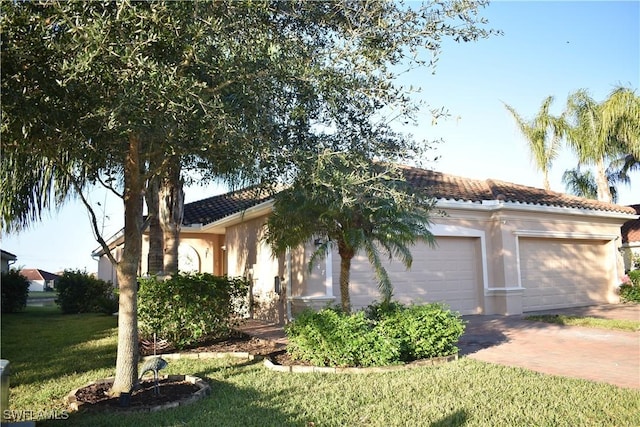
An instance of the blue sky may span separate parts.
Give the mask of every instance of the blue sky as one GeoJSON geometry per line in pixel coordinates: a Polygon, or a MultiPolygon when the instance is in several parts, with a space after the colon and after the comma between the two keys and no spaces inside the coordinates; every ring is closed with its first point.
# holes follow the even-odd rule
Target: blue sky
{"type": "MultiPolygon", "coordinates": [[[[493,178],[537,187],[542,187],[542,178],[531,163],[526,143],[503,104],[508,103],[527,119],[534,116],[545,96],[555,96],[552,112],[559,113],[563,108],[569,93],[581,88],[588,89],[595,100],[602,101],[617,84],[640,89],[640,1],[602,2],[496,1],[480,12],[488,19],[490,28],[501,29],[505,34],[473,43],[461,44],[445,41],[434,75],[430,69],[418,69],[403,77],[405,83],[423,87],[417,96],[433,108],[445,107],[452,116],[433,125],[427,108],[419,117],[419,125],[402,129],[420,139],[443,139],[434,152],[441,159],[427,165],[443,172],[479,179],[493,178]]],[[[72,202],[59,212],[53,213],[41,223],[17,235],[3,235],[1,248],[18,255],[17,266],[42,269],[53,272],[68,268],[86,269],[89,273],[97,270],[97,263],[89,255],[96,246],[86,212],[79,202],[72,202]]],[[[105,198],[104,190],[92,193],[93,200],[103,205],[104,233],[107,237],[123,226],[121,202],[114,198],[105,198]]],[[[561,178],[563,171],[576,166],[575,156],[568,150],[563,150],[553,166],[550,178],[553,191],[565,191],[561,178]]],[[[640,174],[636,173],[631,187],[621,188],[619,204],[640,203],[640,174]]],[[[186,190],[187,202],[219,193],[221,189],[195,187],[186,190]]]]}

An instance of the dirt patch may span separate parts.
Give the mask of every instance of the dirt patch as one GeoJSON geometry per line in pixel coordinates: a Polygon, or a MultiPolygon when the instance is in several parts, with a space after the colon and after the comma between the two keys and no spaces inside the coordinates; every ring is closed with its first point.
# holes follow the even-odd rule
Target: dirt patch
{"type": "Polygon", "coordinates": [[[98,411],[115,411],[124,410],[128,411],[137,410],[149,410],[152,408],[175,402],[185,401],[189,399],[201,389],[198,386],[188,381],[167,378],[158,381],[158,393],[156,393],[155,382],[152,380],[146,380],[140,383],[140,385],[130,396],[128,400],[128,405],[123,405],[122,399],[118,397],[110,397],[108,393],[112,383],[97,383],[86,386],[77,390],[75,396],[77,402],[83,410],[98,411]]]}

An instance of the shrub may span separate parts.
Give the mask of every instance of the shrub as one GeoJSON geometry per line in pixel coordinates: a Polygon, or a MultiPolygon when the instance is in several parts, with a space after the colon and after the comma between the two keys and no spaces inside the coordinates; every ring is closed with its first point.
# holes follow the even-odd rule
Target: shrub
{"type": "Polygon", "coordinates": [[[56,302],[60,307],[63,313],[68,314],[97,312],[98,313],[113,314],[118,308],[118,303],[114,293],[114,288],[111,283],[96,278],[84,271],[76,270],[65,270],[58,282],[56,286],[57,297],[56,302]]]}
{"type": "Polygon", "coordinates": [[[335,309],[324,309],[317,312],[306,310],[299,315],[286,329],[289,342],[287,349],[293,359],[307,361],[319,366],[377,366],[391,364],[398,361],[399,349],[399,343],[387,337],[378,335],[373,327],[373,322],[366,317],[364,312],[347,315],[335,309]]]}
{"type": "Polygon", "coordinates": [[[394,302],[372,305],[363,311],[348,315],[333,309],[326,309],[316,312],[309,310],[303,312],[290,324],[285,328],[289,341],[287,349],[293,359],[302,360],[321,366],[379,366],[400,363],[430,357],[446,356],[457,352],[455,345],[464,330],[464,325],[458,313],[453,313],[441,304],[416,305],[406,306],[394,302]]]}
{"type": "Polygon", "coordinates": [[[620,298],[622,302],[631,302],[640,303],[640,270],[633,270],[628,273],[627,276],[623,277],[622,283],[619,287],[619,292],[620,298]]]}
{"type": "Polygon", "coordinates": [[[154,277],[140,279],[140,286],[138,294],[138,325],[141,339],[152,339],[155,332],[158,339],[164,339],[178,348],[183,348],[203,340],[228,336],[239,314],[246,311],[248,284],[244,278],[229,278],[225,276],[216,276],[206,273],[193,273],[189,274],[179,273],[166,280],[154,277]]]}
{"type": "Polygon", "coordinates": [[[0,279],[1,297],[1,313],[9,313],[21,311],[26,307],[29,289],[29,282],[27,278],[20,274],[21,273],[17,270],[12,269],[2,274],[0,279]]]}
{"type": "Polygon", "coordinates": [[[455,345],[464,331],[464,324],[458,313],[451,312],[444,304],[433,303],[425,305],[411,305],[392,312],[380,320],[376,326],[380,334],[399,340],[401,347],[401,360],[408,361],[432,357],[446,356],[457,353],[458,349],[455,345]]]}

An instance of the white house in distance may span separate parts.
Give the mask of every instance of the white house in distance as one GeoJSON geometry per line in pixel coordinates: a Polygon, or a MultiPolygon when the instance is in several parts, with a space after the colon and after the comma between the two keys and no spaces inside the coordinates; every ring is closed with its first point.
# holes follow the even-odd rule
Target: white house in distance
{"type": "Polygon", "coordinates": [[[55,287],[56,283],[60,276],[40,269],[25,269],[20,270],[21,275],[25,277],[30,282],[29,289],[30,292],[37,291],[53,291],[55,287]]]}
{"type": "MultiPolygon", "coordinates": [[[[639,217],[633,208],[595,201],[502,181],[471,179],[405,166],[405,175],[412,185],[426,189],[437,201],[431,230],[437,239],[436,249],[420,243],[413,247],[413,267],[407,271],[400,262],[391,261],[387,266],[394,286],[394,298],[403,302],[444,302],[463,314],[519,314],[530,311],[617,302],[616,289],[625,270],[621,253],[621,224],[639,217]]],[[[275,258],[263,240],[266,220],[271,212],[273,203],[269,195],[256,189],[244,189],[186,204],[181,235],[179,268],[233,276],[245,276],[251,280],[253,302],[258,304],[253,316],[267,320],[283,322],[305,307],[339,303],[339,257],[336,250],[309,272],[306,264],[314,248],[311,241],[306,247],[294,248],[285,255],[275,258]]],[[[352,262],[350,287],[352,306],[356,309],[366,306],[379,298],[373,271],[364,255],[358,255],[352,262]]],[[[99,278],[113,280],[113,268],[99,248],[93,255],[99,258],[99,278]]],[[[109,243],[117,260],[121,253],[122,236],[116,236],[109,243]]],[[[140,273],[145,273],[148,241],[145,237],[140,273]]]]}

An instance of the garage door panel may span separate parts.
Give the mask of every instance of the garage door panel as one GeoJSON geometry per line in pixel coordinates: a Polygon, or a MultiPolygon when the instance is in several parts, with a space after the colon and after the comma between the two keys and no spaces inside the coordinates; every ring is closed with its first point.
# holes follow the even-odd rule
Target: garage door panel
{"type": "Polygon", "coordinates": [[[525,289],[523,297],[523,310],[528,311],[577,306],[605,302],[609,278],[612,273],[607,266],[607,242],[590,240],[546,239],[521,238],[519,243],[520,251],[520,259],[521,281],[525,289]]]}
{"type": "MultiPolygon", "coordinates": [[[[394,260],[384,263],[394,288],[394,298],[404,303],[417,302],[415,303],[446,302],[452,309],[465,314],[475,314],[481,312],[482,277],[479,244],[479,238],[445,237],[438,237],[436,249],[424,244],[418,244],[412,248],[413,263],[409,271],[401,262],[394,260]]],[[[364,282],[376,283],[367,259],[361,256],[358,260],[358,268],[352,270],[352,303],[356,306],[365,306],[371,303],[373,295],[360,285],[364,282]],[[369,266],[364,269],[363,264],[369,266]]],[[[374,298],[379,300],[377,289],[374,298]]]]}

